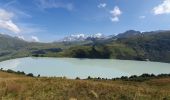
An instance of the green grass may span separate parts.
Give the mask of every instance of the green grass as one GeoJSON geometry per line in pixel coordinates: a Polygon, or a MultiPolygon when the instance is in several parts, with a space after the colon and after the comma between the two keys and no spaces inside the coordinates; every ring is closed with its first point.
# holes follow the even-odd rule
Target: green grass
{"type": "Polygon", "coordinates": [[[170,100],[170,78],[166,78],[152,79],[141,82],[130,81],[114,80],[116,81],[110,80],[78,80],[62,78],[50,77],[51,78],[45,77],[28,77],[23,75],[19,75],[10,73],[2,72],[1,70],[0,75],[0,99],[5,100],[170,100]]]}

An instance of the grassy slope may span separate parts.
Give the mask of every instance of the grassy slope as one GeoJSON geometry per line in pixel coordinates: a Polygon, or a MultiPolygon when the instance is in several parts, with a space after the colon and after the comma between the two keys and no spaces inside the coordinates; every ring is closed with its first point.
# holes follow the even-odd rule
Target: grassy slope
{"type": "Polygon", "coordinates": [[[122,81],[118,80],[114,81],[105,80],[101,81],[85,80],[73,80],[58,78],[33,78],[20,75],[13,74],[2,72],[0,72],[0,95],[1,99],[5,100],[11,99],[22,100],[76,100],[96,100],[94,99],[101,100],[153,100],[170,100],[170,78],[168,78],[154,79],[142,82],[122,81]]]}

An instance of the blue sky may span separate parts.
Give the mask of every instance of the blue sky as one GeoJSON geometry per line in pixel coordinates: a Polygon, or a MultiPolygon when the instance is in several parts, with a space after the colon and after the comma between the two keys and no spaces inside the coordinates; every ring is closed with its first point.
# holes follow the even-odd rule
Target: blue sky
{"type": "Polygon", "coordinates": [[[165,30],[170,30],[170,0],[0,0],[0,32],[4,34],[8,34],[14,36],[30,41],[34,41],[51,42],[72,34],[79,34],[81,33],[86,34],[90,34],[101,33],[105,35],[109,35],[116,34],[123,32],[130,29],[142,31],[165,30]]]}

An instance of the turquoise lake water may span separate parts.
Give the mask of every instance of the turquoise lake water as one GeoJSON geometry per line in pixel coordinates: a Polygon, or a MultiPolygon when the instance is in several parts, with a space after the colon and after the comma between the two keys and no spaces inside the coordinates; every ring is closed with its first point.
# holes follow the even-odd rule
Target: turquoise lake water
{"type": "Polygon", "coordinates": [[[78,77],[82,78],[86,78],[89,76],[94,77],[109,78],[113,78],[117,77],[135,75],[139,75],[145,73],[161,74],[162,73],[170,73],[170,64],[168,63],[153,62],[147,61],[142,61],[124,60],[104,59],[86,59],[66,58],[36,58],[28,57],[26,58],[21,58],[0,62],[0,68],[9,69],[11,69],[17,71],[23,71],[27,73],[32,73],[35,75],[41,74],[39,75],[44,76],[52,76],[61,77],[65,76],[68,78],[74,78],[78,77]]]}

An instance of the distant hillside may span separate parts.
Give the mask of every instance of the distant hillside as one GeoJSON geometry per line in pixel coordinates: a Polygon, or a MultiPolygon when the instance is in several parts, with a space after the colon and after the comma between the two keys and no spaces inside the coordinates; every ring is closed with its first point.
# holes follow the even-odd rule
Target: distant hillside
{"type": "Polygon", "coordinates": [[[114,37],[119,38],[128,38],[136,36],[142,34],[140,33],[142,32],[133,30],[129,30],[123,33],[121,33],[114,37]]]}
{"type": "Polygon", "coordinates": [[[160,61],[165,62],[170,62],[170,31],[165,31],[157,32],[159,31],[151,32],[147,32],[141,33],[137,31],[132,31],[132,30],[118,35],[109,39],[100,41],[100,40],[95,41],[91,44],[82,46],[78,46],[70,48],[69,50],[65,50],[63,54],[64,54],[64,56],[80,58],[106,58],[123,59],[142,60],[160,61]]]}
{"type": "Polygon", "coordinates": [[[23,40],[16,37],[13,37],[8,35],[0,34],[0,61],[3,60],[8,59],[21,57],[32,56],[37,50],[41,50],[45,49],[46,51],[54,51],[56,47],[59,47],[59,43],[58,45],[51,43],[47,44],[49,43],[44,43],[28,42],[23,40]],[[52,47],[52,50],[51,49],[52,47]]]}
{"type": "Polygon", "coordinates": [[[17,38],[5,35],[0,35],[0,60],[3,59],[15,58],[18,57],[33,56],[40,57],[38,56],[45,57],[65,57],[86,58],[104,58],[111,59],[109,58],[118,59],[139,60],[147,60],[165,62],[170,62],[170,31],[158,31],[146,32],[142,32],[131,30],[121,33],[116,36],[111,36],[108,38],[98,38],[92,39],[86,38],[85,40],[77,41],[68,41],[49,43],[33,43],[24,41],[17,38]]]}
{"type": "Polygon", "coordinates": [[[29,44],[27,42],[15,37],[13,37],[6,35],[0,34],[0,60],[3,59],[8,58],[12,58],[9,56],[11,56],[15,53],[19,51],[23,48],[27,46],[29,44]]]}
{"type": "Polygon", "coordinates": [[[8,35],[0,34],[0,61],[8,59],[16,58],[20,57],[35,56],[54,56],[54,57],[58,56],[57,53],[62,51],[63,49],[67,49],[73,46],[77,46],[86,44],[91,43],[91,41],[83,42],[85,41],[81,42],[62,42],[46,43],[30,42],[25,41],[16,37],[13,37],[8,35]]]}
{"type": "Polygon", "coordinates": [[[17,50],[27,45],[28,43],[27,42],[16,37],[12,37],[7,35],[0,34],[0,42],[1,46],[0,44],[0,50],[9,50],[7,49],[17,50]]]}

